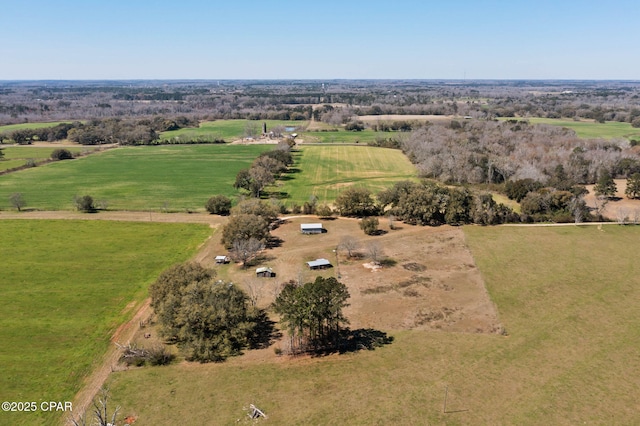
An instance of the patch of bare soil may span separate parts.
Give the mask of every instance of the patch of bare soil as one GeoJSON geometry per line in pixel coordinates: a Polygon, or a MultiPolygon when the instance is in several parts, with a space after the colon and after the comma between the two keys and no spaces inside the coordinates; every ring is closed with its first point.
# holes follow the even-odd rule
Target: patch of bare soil
{"type": "MultiPolygon", "coordinates": [[[[640,200],[633,200],[626,198],[625,194],[627,179],[615,179],[617,190],[615,199],[608,201],[601,210],[603,216],[611,220],[621,220],[626,217],[630,222],[636,217],[640,220],[640,200]]],[[[594,185],[587,185],[586,187],[589,192],[585,197],[585,201],[589,207],[596,210],[601,208],[601,203],[597,200],[593,189],[594,185]]]]}
{"type": "MultiPolygon", "coordinates": [[[[216,267],[221,278],[230,280],[244,287],[260,306],[266,307],[274,300],[283,283],[292,280],[312,281],[317,275],[337,277],[348,287],[351,297],[345,312],[352,328],[374,328],[383,331],[410,329],[428,329],[459,332],[492,333],[502,331],[495,308],[489,297],[480,274],[464,241],[464,234],[460,228],[445,226],[435,228],[404,225],[398,230],[389,230],[384,235],[366,236],[359,228],[357,220],[341,218],[327,221],[312,216],[291,218],[271,233],[281,241],[281,246],[265,250],[261,260],[248,268],[233,264],[216,267]],[[355,236],[360,242],[359,256],[349,258],[346,252],[338,247],[344,235],[355,236]],[[327,233],[312,235],[300,234],[300,223],[322,221],[327,233]],[[372,244],[379,245],[387,259],[379,268],[367,258],[368,246],[372,244]],[[311,272],[305,263],[318,258],[330,259],[333,268],[311,272]],[[258,265],[271,267],[276,274],[275,278],[255,278],[255,269],[258,265]]],[[[213,237],[211,255],[225,253],[217,235],[213,237]]],[[[210,258],[206,263],[213,264],[210,258]]]]}

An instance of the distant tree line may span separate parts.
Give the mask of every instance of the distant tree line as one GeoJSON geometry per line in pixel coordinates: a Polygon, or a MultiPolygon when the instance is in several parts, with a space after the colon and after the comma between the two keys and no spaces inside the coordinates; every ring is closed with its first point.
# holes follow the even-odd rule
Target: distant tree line
{"type": "MultiPolygon", "coordinates": [[[[485,119],[500,117],[541,117],[626,122],[636,127],[640,126],[640,85],[636,82],[462,81],[453,84],[433,81],[344,81],[264,81],[112,82],[95,83],[71,82],[42,84],[37,82],[0,82],[0,124],[31,122],[132,117],[185,116],[206,120],[221,119],[237,119],[316,120],[338,125],[347,124],[353,116],[395,114],[424,115],[454,115],[485,119]]],[[[376,124],[377,130],[384,131],[387,124],[376,124]]]]}
{"type": "Polygon", "coordinates": [[[51,128],[21,129],[5,133],[0,136],[0,140],[20,144],[28,144],[38,141],[45,141],[52,142],[66,139],[86,145],[110,144],[114,143],[122,145],[142,145],[153,144],[158,142],[160,132],[198,125],[198,121],[184,117],[178,117],[171,119],[157,116],[152,119],[126,120],[118,118],[112,118],[100,120],[94,119],[84,123],[77,121],[70,123],[62,123],[51,128]]]}

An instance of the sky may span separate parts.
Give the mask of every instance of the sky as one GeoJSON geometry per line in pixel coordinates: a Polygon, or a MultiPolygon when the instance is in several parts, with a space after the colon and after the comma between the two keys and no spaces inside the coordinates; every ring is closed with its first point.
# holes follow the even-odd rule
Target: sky
{"type": "Polygon", "coordinates": [[[263,0],[180,0],[0,0],[0,80],[209,79],[555,79],[640,80],[640,0],[552,0],[518,1],[452,0],[448,1],[378,0],[307,1],[263,0]]]}

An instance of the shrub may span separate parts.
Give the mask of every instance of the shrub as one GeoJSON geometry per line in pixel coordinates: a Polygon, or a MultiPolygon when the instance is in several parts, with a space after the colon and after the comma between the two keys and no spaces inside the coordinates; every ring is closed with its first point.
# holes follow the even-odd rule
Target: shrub
{"type": "Polygon", "coordinates": [[[71,159],[73,158],[73,154],[69,150],[65,149],[56,149],[51,153],[51,158],[54,160],[62,160],[71,159]]]}
{"type": "Polygon", "coordinates": [[[223,195],[217,195],[210,198],[205,205],[206,210],[211,214],[224,215],[229,215],[231,208],[231,199],[223,195]]]}
{"type": "Polygon", "coordinates": [[[77,209],[78,211],[89,212],[93,212],[96,210],[94,205],[94,201],[92,197],[89,195],[85,195],[81,197],[75,197],[74,201],[77,209]]]}
{"type": "Polygon", "coordinates": [[[379,221],[377,217],[368,217],[363,219],[362,219],[359,224],[361,229],[363,230],[366,235],[373,235],[377,233],[378,229],[379,221]]]}

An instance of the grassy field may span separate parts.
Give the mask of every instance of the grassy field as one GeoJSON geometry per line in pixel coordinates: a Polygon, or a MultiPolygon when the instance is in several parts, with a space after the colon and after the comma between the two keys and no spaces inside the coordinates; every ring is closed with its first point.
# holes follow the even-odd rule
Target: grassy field
{"type": "Polygon", "coordinates": [[[229,142],[240,139],[244,136],[247,123],[257,126],[261,131],[262,123],[266,123],[268,130],[275,126],[298,127],[299,138],[303,139],[306,143],[366,143],[375,140],[377,136],[388,137],[392,134],[375,132],[369,129],[359,132],[346,131],[342,128],[338,128],[322,123],[315,123],[315,127],[327,130],[338,130],[336,131],[305,131],[304,128],[308,125],[308,121],[253,120],[252,120],[219,120],[200,123],[200,128],[187,128],[173,131],[163,132],[160,136],[162,141],[174,138],[201,138],[212,139],[219,138],[229,142]]]}
{"type": "Polygon", "coordinates": [[[229,143],[244,136],[247,123],[256,126],[261,133],[263,123],[267,123],[267,130],[277,126],[294,127],[307,125],[306,121],[259,120],[218,120],[214,121],[204,122],[200,124],[199,128],[186,128],[173,131],[162,132],[159,139],[165,140],[177,137],[180,138],[200,138],[223,139],[229,143]]]}
{"type": "Polygon", "coordinates": [[[638,403],[640,368],[640,328],[636,322],[640,292],[640,266],[636,254],[640,248],[640,227],[595,227],[465,227],[466,237],[508,335],[498,335],[411,331],[396,332],[394,343],[372,351],[316,358],[286,359],[256,363],[249,356],[214,365],[181,364],[168,367],[138,369],[111,375],[110,390],[126,415],[138,415],[137,424],[236,424],[247,416],[242,408],[254,403],[269,415],[269,424],[525,424],[639,424],[640,414],[638,403]],[[443,412],[445,388],[447,392],[447,413],[443,412]]]}
{"type": "Polygon", "coordinates": [[[364,144],[375,141],[377,137],[388,138],[392,136],[395,132],[376,132],[370,129],[366,129],[358,132],[354,131],[347,131],[341,128],[336,131],[301,132],[300,136],[306,143],[360,143],[364,144]]]}
{"type": "Polygon", "coordinates": [[[53,127],[63,123],[69,123],[64,121],[59,122],[44,122],[24,123],[0,126],[0,133],[9,132],[17,130],[28,129],[35,129],[53,127]]]}
{"type": "Polygon", "coordinates": [[[0,209],[11,209],[8,198],[11,193],[22,192],[29,208],[48,210],[74,209],[73,199],[75,195],[90,195],[97,201],[104,200],[108,202],[108,208],[122,210],[204,210],[204,204],[209,197],[216,194],[234,195],[238,192],[232,187],[239,169],[249,167],[260,152],[274,148],[268,145],[235,146],[223,145],[190,145],[186,146],[156,146],[120,148],[78,159],[59,162],[6,175],[0,177],[0,209]]]}
{"type": "Polygon", "coordinates": [[[584,138],[603,138],[608,139],[615,138],[640,139],[640,129],[632,127],[630,123],[611,122],[601,123],[593,121],[578,121],[558,119],[538,118],[527,118],[526,120],[535,124],[547,124],[565,127],[574,130],[579,137],[584,138]]]}
{"type": "MultiPolygon", "coordinates": [[[[38,161],[50,158],[51,154],[56,148],[25,146],[12,146],[10,147],[6,147],[2,149],[4,155],[3,159],[0,159],[0,171],[1,171],[24,165],[30,158],[38,161]]],[[[65,148],[74,153],[82,152],[86,148],[79,147],[77,148],[65,148]]]]}
{"type": "Polygon", "coordinates": [[[332,203],[339,192],[347,187],[353,185],[366,187],[375,192],[393,185],[396,181],[415,178],[416,170],[404,154],[398,150],[360,146],[348,146],[334,145],[332,146],[303,146],[295,156],[296,160],[294,167],[300,173],[291,173],[285,176],[284,184],[277,189],[289,193],[288,204],[296,203],[302,204],[314,194],[320,203],[332,203]]]}
{"type": "MultiPolygon", "coordinates": [[[[82,380],[99,361],[115,328],[133,314],[131,302],[139,302],[146,297],[148,285],[169,265],[188,259],[212,231],[205,225],[138,223],[93,221],[49,221],[1,220],[0,256],[3,266],[0,276],[0,343],[0,401],[70,401],[79,389],[82,380]]],[[[0,413],[0,424],[50,424],[60,416],[37,413],[0,413]]]]}

